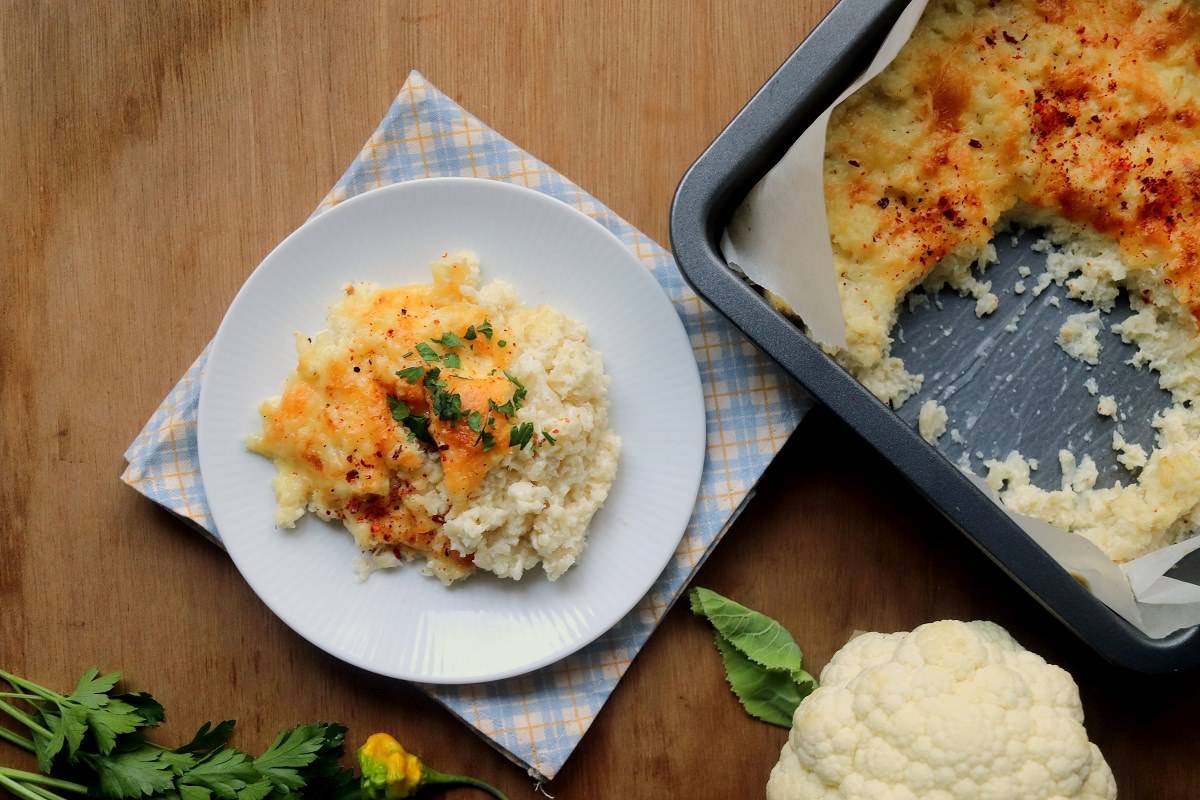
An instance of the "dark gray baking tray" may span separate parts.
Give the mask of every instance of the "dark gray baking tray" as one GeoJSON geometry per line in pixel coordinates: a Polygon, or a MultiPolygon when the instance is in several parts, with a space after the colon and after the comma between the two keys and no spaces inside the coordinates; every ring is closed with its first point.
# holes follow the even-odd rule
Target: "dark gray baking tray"
{"type": "MultiPolygon", "coordinates": [[[[672,204],[670,230],[673,252],[683,274],[694,289],[772,357],[813,395],[856,429],[873,446],[905,474],[918,490],[998,565],[1055,616],[1105,658],[1127,668],[1150,673],[1178,671],[1200,666],[1200,628],[1190,628],[1158,640],[1147,637],[1099,602],[1022,531],[990,498],[976,488],[942,453],[925,442],[902,416],[887,408],[807,337],[798,326],[770,307],[761,296],[727,265],[720,251],[719,240],[731,214],[751,187],[773,166],[804,129],[862,71],[904,6],[906,0],[842,0],[764,85],[684,175],[672,204]]],[[[905,406],[907,417],[916,410],[905,406]]]]}

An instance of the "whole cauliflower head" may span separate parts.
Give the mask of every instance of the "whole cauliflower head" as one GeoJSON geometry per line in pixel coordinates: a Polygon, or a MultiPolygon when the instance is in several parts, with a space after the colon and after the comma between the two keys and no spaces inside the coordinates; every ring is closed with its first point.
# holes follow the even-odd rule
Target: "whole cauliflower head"
{"type": "Polygon", "coordinates": [[[1089,741],[1077,687],[1069,673],[1021,647],[1004,629],[990,622],[941,621],[923,625],[910,632],[861,634],[846,644],[821,672],[820,687],[797,707],[788,741],[769,777],[767,800],[950,800],[1110,800],[1118,795],[1113,776],[1099,749],[1089,741]]]}

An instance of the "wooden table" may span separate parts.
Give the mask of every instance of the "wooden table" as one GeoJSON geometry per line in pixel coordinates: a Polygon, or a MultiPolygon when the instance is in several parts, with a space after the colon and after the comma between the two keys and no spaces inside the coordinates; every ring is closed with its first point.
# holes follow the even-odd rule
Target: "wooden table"
{"type": "MultiPolygon", "coordinates": [[[[356,741],[375,730],[391,730],[438,767],[473,772],[521,798],[534,796],[530,781],[420,691],[346,667],[297,638],[254,597],[223,553],[118,481],[125,446],[214,331],[237,287],[272,246],[302,222],[358,150],[413,67],[492,126],[586,187],[659,242],[666,242],[668,202],[683,170],[832,4],[832,0],[764,0],[698,4],[631,2],[495,3],[8,3],[0,36],[0,267],[4,280],[0,338],[0,664],[53,685],[66,685],[88,664],[125,668],[130,684],[154,691],[171,710],[164,736],[181,737],[207,718],[237,717],[244,746],[258,749],[280,727],[310,718],[342,719],[356,741]]],[[[971,547],[845,427],[820,410],[809,417],[763,480],[755,500],[697,580],[783,620],[819,668],[854,629],[904,629],[936,618],[990,618],[1078,677],[1092,734],[1117,774],[1123,797],[1194,798],[1200,702],[1191,677],[1143,679],[1104,665],[971,547]]],[[[787,732],[745,718],[726,688],[707,629],[678,606],[647,645],[550,791],[558,797],[758,797],[787,732]]]]}

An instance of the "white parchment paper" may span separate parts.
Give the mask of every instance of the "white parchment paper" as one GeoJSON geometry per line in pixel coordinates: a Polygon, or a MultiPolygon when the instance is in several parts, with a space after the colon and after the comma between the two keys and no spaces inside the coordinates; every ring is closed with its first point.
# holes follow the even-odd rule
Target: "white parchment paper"
{"type": "MultiPolygon", "coordinates": [[[[754,187],[732,217],[721,244],[726,260],[758,285],[782,297],[804,322],[811,337],[825,344],[845,347],[846,339],[824,201],[823,164],[826,133],[831,111],[861,86],[884,70],[910,39],[928,0],[911,0],[864,73],[797,140],[775,167],[754,187]]],[[[1118,566],[1089,540],[1005,508],[1010,517],[1063,567],[1082,580],[1092,594],[1141,631],[1156,639],[1178,630],[1200,624],[1200,586],[1164,575],[1188,554],[1200,548],[1200,535],[1118,566]]],[[[1004,509],[997,496],[979,477],[972,478],[978,486],[1004,509]]]]}

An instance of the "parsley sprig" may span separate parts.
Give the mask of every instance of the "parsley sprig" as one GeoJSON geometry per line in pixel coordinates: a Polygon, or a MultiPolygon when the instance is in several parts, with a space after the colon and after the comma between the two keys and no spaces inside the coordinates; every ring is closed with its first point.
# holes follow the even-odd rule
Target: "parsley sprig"
{"type": "Polygon", "coordinates": [[[0,767],[0,788],[23,800],[64,800],[69,795],[127,800],[290,800],[317,799],[348,800],[359,797],[358,778],[338,763],[343,751],[345,727],[327,723],[304,724],[282,732],[264,753],[255,757],[228,745],[236,724],[228,719],[214,726],[205,722],[189,743],[173,749],[148,741],[146,732],[164,720],[164,708],[147,693],[118,693],[119,673],[102,674],[94,668],[86,671],[68,696],[26,679],[0,670],[0,677],[16,691],[5,693],[0,710],[29,731],[28,737],[0,725],[0,737],[35,754],[41,774],[0,767]]]}

